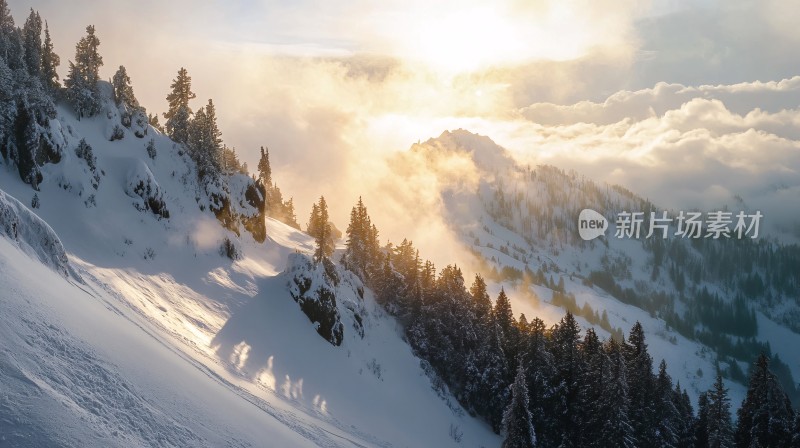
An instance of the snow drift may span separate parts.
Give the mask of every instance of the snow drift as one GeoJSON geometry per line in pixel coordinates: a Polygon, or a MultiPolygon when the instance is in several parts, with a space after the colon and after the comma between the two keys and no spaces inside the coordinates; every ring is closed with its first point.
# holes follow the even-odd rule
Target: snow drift
{"type": "Polygon", "coordinates": [[[0,189],[0,221],[4,235],[13,242],[25,252],[66,277],[70,275],[77,276],[71,269],[64,247],[60,239],[49,225],[16,199],[8,195],[0,189]]]}

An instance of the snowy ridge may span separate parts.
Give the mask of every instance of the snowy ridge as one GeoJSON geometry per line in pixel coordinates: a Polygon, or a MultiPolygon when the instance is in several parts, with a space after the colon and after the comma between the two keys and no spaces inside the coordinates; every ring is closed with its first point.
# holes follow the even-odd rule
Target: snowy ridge
{"type": "Polygon", "coordinates": [[[195,165],[182,148],[150,126],[145,134],[124,126],[110,139],[120,119],[112,102],[105,100],[106,113],[78,120],[70,108],[59,104],[52,122],[64,139],[62,161],[43,165],[39,192],[22,182],[11,165],[1,164],[0,188],[8,192],[4,207],[47,230],[46,220],[53,226],[45,241],[63,241],[63,260],[70,259],[86,284],[68,281],[32,260],[21,260],[19,247],[0,241],[0,307],[0,337],[7,342],[0,351],[0,388],[9,392],[0,404],[0,429],[0,446],[11,440],[15,446],[69,445],[90,446],[263,446],[266,441],[277,446],[496,446],[500,440],[485,423],[469,417],[453,398],[439,396],[397,327],[355,276],[337,266],[326,273],[308,263],[314,242],[309,236],[272,219],[266,219],[263,244],[249,228],[261,211],[249,177],[239,174],[223,177],[214,190],[198,182],[195,165]],[[335,313],[343,331],[338,347],[318,335],[319,321],[306,315],[287,285],[301,272],[313,285],[302,301],[308,301],[321,286],[335,292],[335,313]],[[225,216],[214,213],[215,193],[229,197],[225,216]],[[41,220],[11,196],[30,202],[37,195],[41,220]],[[221,254],[227,240],[236,250],[233,259],[221,254]],[[167,215],[153,209],[162,202],[167,215]],[[456,444],[453,427],[463,440],[456,444]]]}

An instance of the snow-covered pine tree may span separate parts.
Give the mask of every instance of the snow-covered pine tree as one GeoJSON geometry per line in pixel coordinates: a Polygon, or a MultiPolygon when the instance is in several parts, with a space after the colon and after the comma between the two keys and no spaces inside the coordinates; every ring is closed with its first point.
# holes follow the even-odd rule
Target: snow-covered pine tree
{"type": "Polygon", "coordinates": [[[103,64],[103,60],[98,51],[100,41],[95,34],[95,29],[92,24],[86,27],[86,36],[80,39],[76,46],[75,62],[70,61],[69,75],[65,82],[67,91],[66,95],[79,117],[91,117],[99,111],[100,104],[97,92],[97,84],[99,80],[99,69],[103,64]]]}
{"type": "Polygon", "coordinates": [[[320,212],[318,204],[314,203],[312,207],[309,220],[306,227],[306,233],[310,236],[316,239],[320,232],[320,212]]]}
{"type": "Polygon", "coordinates": [[[239,159],[235,148],[223,144],[222,147],[221,168],[223,173],[227,175],[238,174],[247,174],[247,173],[239,159]]]}
{"type": "Polygon", "coordinates": [[[34,79],[38,79],[41,77],[42,65],[42,42],[41,38],[42,30],[42,21],[39,13],[35,11],[31,8],[30,13],[23,27],[22,31],[24,42],[24,60],[29,76],[34,79]]]}
{"type": "Polygon", "coordinates": [[[680,417],[673,398],[673,386],[672,381],[666,370],[666,363],[663,358],[659,366],[659,371],[655,383],[655,396],[654,409],[656,413],[655,419],[656,427],[655,439],[659,447],[670,448],[676,448],[678,443],[677,428],[680,422],[680,417]]]}
{"type": "Polygon", "coordinates": [[[552,392],[550,385],[554,374],[554,360],[548,346],[547,328],[545,322],[535,316],[528,325],[529,329],[520,345],[522,351],[522,361],[527,373],[527,384],[529,396],[529,408],[533,417],[533,423],[536,430],[536,434],[540,435],[540,439],[544,442],[545,429],[555,424],[552,413],[545,411],[552,392]]]}
{"type": "Polygon", "coordinates": [[[630,398],[630,417],[636,443],[645,446],[657,446],[655,442],[655,431],[656,425],[654,403],[654,377],[652,371],[652,359],[647,350],[644,331],[638,320],[632,328],[624,351],[626,360],[628,391],[630,398]]]}
{"type": "Polygon", "coordinates": [[[488,324],[492,316],[492,302],[487,290],[487,285],[484,279],[480,274],[476,274],[474,281],[470,288],[470,293],[474,303],[476,318],[488,324]]]}
{"type": "Polygon", "coordinates": [[[511,387],[511,401],[505,411],[503,417],[503,431],[505,438],[501,446],[503,448],[531,448],[535,447],[537,443],[536,436],[532,422],[532,418],[528,404],[528,393],[526,383],[526,376],[524,368],[521,365],[517,370],[515,380],[511,387]]]}
{"type": "MultiPolygon", "coordinates": [[[[333,242],[332,238],[327,205],[324,196],[321,196],[317,206],[316,222],[314,224],[314,228],[316,232],[315,241],[316,246],[314,256],[314,261],[319,262],[326,258],[330,257],[333,253],[333,242]]],[[[312,213],[312,221],[315,217],[313,211],[312,213]]]]}
{"type": "Polygon", "coordinates": [[[15,23],[5,0],[0,3],[0,46],[2,46],[2,56],[8,66],[12,71],[23,70],[27,72],[24,59],[24,37],[20,29],[15,26],[15,23]]]}
{"type": "Polygon", "coordinates": [[[769,359],[763,352],[753,366],[746,397],[737,413],[738,419],[734,440],[737,447],[752,447],[756,446],[773,447],[789,446],[793,435],[795,415],[788,397],[782,388],[777,378],[769,369],[769,359]]]}
{"type": "MultiPolygon", "coordinates": [[[[347,236],[345,253],[343,254],[342,259],[346,266],[360,276],[363,280],[368,281],[373,273],[380,269],[382,257],[380,251],[377,228],[372,224],[371,219],[361,197],[351,211],[351,218],[346,232],[347,236]]],[[[405,254],[399,253],[395,264],[398,270],[405,278],[407,287],[413,287],[417,281],[417,275],[420,268],[418,258],[414,259],[413,247],[411,253],[405,254]]]]}
{"type": "Polygon", "coordinates": [[[212,99],[209,99],[205,108],[205,125],[203,129],[204,135],[203,139],[205,146],[203,149],[217,173],[221,172],[223,155],[222,135],[217,123],[216,111],[212,99]]]}
{"type": "Polygon", "coordinates": [[[624,448],[632,448],[637,446],[634,437],[633,428],[630,422],[630,403],[628,391],[628,382],[626,376],[627,369],[624,352],[624,347],[612,337],[604,345],[604,350],[609,360],[602,400],[601,400],[598,412],[602,415],[602,420],[605,421],[598,444],[602,446],[610,446],[624,448]]]}
{"type": "Polygon", "coordinates": [[[139,103],[135,97],[131,83],[131,80],[124,65],[120,65],[118,69],[115,73],[112,79],[113,94],[115,102],[118,106],[124,105],[130,108],[139,108],[139,103]]]}
{"type": "Polygon", "coordinates": [[[167,133],[165,129],[161,124],[159,120],[159,116],[156,114],[148,114],[147,120],[149,125],[163,133],[167,133]]]}
{"type": "Polygon", "coordinates": [[[695,442],[694,447],[697,448],[708,448],[708,432],[709,410],[709,403],[708,392],[702,392],[698,398],[698,413],[694,425],[693,430],[695,442]]]}
{"type": "Polygon", "coordinates": [[[189,106],[189,101],[197,96],[191,89],[191,78],[185,68],[181,67],[176,78],[171,85],[171,91],[166,98],[168,102],[168,111],[163,114],[166,120],[165,127],[167,134],[175,141],[179,143],[187,143],[189,138],[190,125],[193,112],[189,106]]]}
{"type": "Polygon", "coordinates": [[[467,404],[476,413],[486,419],[497,433],[501,430],[502,419],[503,413],[508,401],[508,379],[507,365],[501,342],[502,336],[500,328],[492,314],[491,300],[486,289],[486,283],[480,275],[476,275],[475,279],[470,289],[471,306],[476,323],[475,328],[477,334],[477,346],[468,353],[465,392],[467,404]]]}
{"type": "Polygon", "coordinates": [[[142,138],[147,132],[148,118],[145,110],[139,103],[134,94],[130,78],[125,67],[121,65],[112,78],[112,84],[114,99],[121,116],[121,124],[126,127],[133,129],[134,133],[137,137],[142,138]]]}
{"type": "Polygon", "coordinates": [[[147,153],[149,158],[154,160],[157,156],[157,150],[155,144],[155,140],[151,138],[148,142],[146,146],[146,151],[147,153]]]}
{"type": "Polygon", "coordinates": [[[265,188],[269,188],[272,184],[272,172],[269,159],[269,149],[262,146],[260,149],[260,156],[259,161],[257,166],[258,172],[258,179],[262,184],[265,188]]]}
{"type": "Polygon", "coordinates": [[[554,361],[554,370],[555,374],[551,382],[552,395],[549,401],[549,411],[553,413],[555,423],[549,430],[548,441],[553,442],[560,440],[560,447],[578,447],[580,442],[580,433],[582,425],[579,393],[581,386],[581,373],[584,368],[583,359],[579,350],[580,338],[580,328],[571,313],[568,312],[552,330],[551,349],[554,361]]]}
{"type": "Polygon", "coordinates": [[[707,427],[708,438],[707,445],[710,448],[733,448],[733,429],[731,421],[730,405],[730,401],[727,393],[728,389],[724,387],[721,375],[718,372],[716,380],[712,388],[708,393],[708,404],[707,427]]]}
{"type": "Polygon", "coordinates": [[[296,214],[292,196],[287,201],[283,202],[284,206],[283,207],[282,213],[279,219],[283,222],[300,231],[300,226],[297,222],[296,214]]]}
{"type": "Polygon", "coordinates": [[[96,157],[94,156],[92,147],[87,143],[85,139],[81,139],[78,145],[75,149],[75,153],[78,158],[85,160],[88,166],[92,172],[96,172],[96,157]]]}
{"type": "Polygon", "coordinates": [[[603,398],[603,391],[606,379],[606,371],[608,367],[608,358],[594,329],[588,328],[580,347],[585,361],[585,367],[581,373],[579,397],[583,428],[580,434],[580,446],[587,447],[601,446],[602,442],[602,431],[605,424],[605,416],[600,412],[603,398]]]}
{"type": "Polygon", "coordinates": [[[55,108],[51,97],[40,81],[42,49],[41,33],[42,29],[42,21],[38,13],[32,10],[22,28],[16,27],[5,0],[0,2],[0,156],[13,162],[17,168],[21,179],[36,189],[43,178],[40,167],[46,163],[60,160],[60,149],[49,134],[49,120],[55,117],[55,108]]]}
{"type": "MultiPolygon", "coordinates": [[[[518,361],[517,357],[519,353],[519,334],[509,299],[502,286],[501,290],[495,302],[495,305],[493,310],[494,318],[499,326],[501,331],[503,348],[509,369],[509,375],[516,371],[518,361]]],[[[509,376],[508,381],[512,380],[509,376]]]]}
{"type": "Polygon", "coordinates": [[[220,131],[217,125],[215,109],[212,100],[209,100],[207,106],[198,110],[190,124],[189,129],[187,144],[191,156],[197,165],[199,178],[211,181],[217,181],[222,173],[223,157],[223,148],[220,131]]]}
{"type": "Polygon", "coordinates": [[[0,58],[7,62],[8,62],[12,35],[15,34],[15,23],[6,0],[0,0],[0,58]]]}
{"type": "MultiPolygon", "coordinates": [[[[481,327],[481,333],[477,348],[470,351],[467,359],[465,392],[466,400],[475,412],[487,420],[495,432],[499,432],[502,428],[504,410],[508,402],[507,366],[501,343],[501,332],[499,326],[489,315],[481,327]]],[[[526,390],[526,410],[529,414],[526,390]]]]}
{"type": "Polygon", "coordinates": [[[198,164],[198,171],[200,168],[200,160],[205,142],[204,141],[205,134],[204,130],[206,123],[205,108],[201,107],[194,115],[193,119],[190,121],[188,130],[187,139],[185,142],[191,156],[198,164]]]}
{"type": "Polygon", "coordinates": [[[43,85],[51,92],[56,92],[61,86],[59,80],[59,76],[57,72],[57,68],[60,64],[60,57],[55,53],[53,43],[50,36],[49,28],[46,22],[44,32],[45,37],[42,49],[41,62],[41,77],[43,85]]]}
{"type": "Polygon", "coordinates": [[[679,422],[676,428],[676,435],[678,439],[677,448],[693,448],[695,445],[695,441],[693,429],[695,420],[691,401],[686,390],[680,388],[680,382],[677,382],[673,395],[673,400],[678,411],[679,415],[679,422]]]}
{"type": "Polygon", "coordinates": [[[421,312],[425,332],[426,354],[427,358],[437,373],[450,387],[457,396],[463,395],[464,386],[467,382],[467,359],[470,352],[478,346],[476,323],[473,310],[470,305],[471,297],[466,289],[462,271],[457,266],[449,265],[442,270],[431,291],[423,296],[423,306],[421,312]]]}

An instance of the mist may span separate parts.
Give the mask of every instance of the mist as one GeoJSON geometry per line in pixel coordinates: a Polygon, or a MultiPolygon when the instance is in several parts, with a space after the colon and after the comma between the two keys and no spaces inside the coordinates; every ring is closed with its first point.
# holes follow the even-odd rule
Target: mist
{"type": "MultiPolygon", "coordinates": [[[[381,242],[409,239],[439,266],[452,262],[469,263],[442,212],[441,188],[456,179],[468,188],[474,181],[469,166],[419,164],[399,167],[395,155],[446,130],[461,128],[492,137],[525,164],[548,163],[577,170],[595,180],[619,183],[668,207],[708,207],[728,203],[738,194],[752,207],[764,206],[780,218],[780,225],[791,229],[798,218],[778,205],[798,187],[796,110],[781,101],[783,90],[755,104],[746,100],[746,88],[719,88],[720,95],[682,85],[658,86],[680,70],[695,70],[714,80],[714,73],[728,73],[757,49],[748,50],[739,58],[699,64],[697,54],[677,56],[664,29],[682,24],[692,4],[655,2],[505,2],[490,10],[469,1],[458,15],[454,4],[390,2],[377,9],[359,1],[336,7],[326,2],[242,2],[234,4],[142,1],[135,4],[96,4],[83,0],[66,5],[49,0],[9,4],[18,23],[24,21],[24,7],[31,6],[53,22],[51,32],[62,61],[62,78],[86,25],[97,22],[104,64],[100,75],[109,79],[120,64],[126,66],[138,99],[152,114],[164,112],[169,85],[180,67],[186,67],[193,80],[194,109],[214,99],[224,140],[254,170],[260,146],[269,147],[274,178],[287,198],[293,196],[299,224],[305,226],[312,203],[325,194],[336,227],[346,228],[350,209],[361,195],[381,233],[381,242]],[[679,70],[652,71],[667,61],[679,70]],[[497,32],[497,24],[510,23],[509,30],[497,32]],[[763,146],[771,149],[758,155],[752,150],[763,146]],[[192,8],[191,22],[183,13],[192,8]]],[[[778,80],[789,71],[784,62],[787,49],[775,48],[761,58],[778,80]]],[[[760,26],[780,24],[781,9],[771,3],[752,19],[760,26]]],[[[747,1],[748,8],[726,9],[726,23],[734,23],[759,5],[747,1]]],[[[732,36],[725,27],[709,30],[721,46],[732,36]]],[[[791,27],[776,25],[770,38],[795,35],[791,27]]]]}

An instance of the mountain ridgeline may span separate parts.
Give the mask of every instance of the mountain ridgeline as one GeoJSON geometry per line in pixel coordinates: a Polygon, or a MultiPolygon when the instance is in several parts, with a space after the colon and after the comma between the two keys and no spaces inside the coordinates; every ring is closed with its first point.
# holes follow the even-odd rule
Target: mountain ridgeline
{"type": "MultiPolygon", "coordinates": [[[[466,187],[456,185],[442,197],[458,195],[458,204],[476,204],[466,216],[458,213],[459,207],[445,202],[453,226],[476,256],[488,280],[513,283],[526,290],[532,285],[540,285],[552,295],[551,303],[575,313],[620,339],[623,330],[610,324],[605,310],[592,308],[590,302],[576,302],[573,285],[601,289],[623,303],[632,305],[665,322],[668,328],[711,349],[725,377],[743,384],[747,382],[746,367],[763,352],[771,356],[773,368],[795,403],[800,402],[800,391],[789,369],[759,333],[758,313],[800,334],[800,246],[775,241],[763,229],[760,238],[683,238],[671,232],[662,240],[660,230],[655,230],[655,237],[645,238],[650,232],[650,212],[676,217],[679,212],[664,209],[620,186],[597,183],[578,174],[547,165],[532,168],[515,162],[508,152],[487,138],[458,130],[413,146],[414,160],[425,160],[434,171],[439,161],[454,157],[466,158],[478,174],[479,180],[466,187]],[[577,226],[578,216],[583,209],[593,209],[603,214],[610,224],[605,237],[589,241],[580,238],[577,226]],[[615,238],[615,218],[622,211],[642,211],[644,215],[640,238],[631,240],[615,238]],[[514,238],[504,237],[506,231],[511,231],[514,238]]],[[[738,200],[739,209],[752,211],[738,200]]]]}

